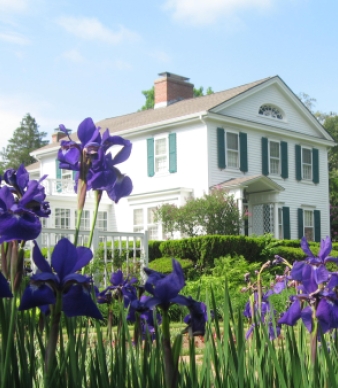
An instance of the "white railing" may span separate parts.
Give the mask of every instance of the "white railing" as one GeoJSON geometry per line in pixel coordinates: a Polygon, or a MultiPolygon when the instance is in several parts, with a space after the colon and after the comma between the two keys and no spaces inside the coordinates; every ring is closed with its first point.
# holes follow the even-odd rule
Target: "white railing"
{"type": "MultiPolygon", "coordinates": [[[[143,268],[148,265],[148,232],[140,233],[118,232],[112,232],[95,230],[91,247],[94,257],[92,266],[95,285],[103,285],[106,287],[109,282],[111,272],[123,267],[128,274],[132,274],[136,271],[140,271],[141,278],[145,281],[143,268]],[[95,270],[96,264],[104,264],[104,272],[103,274],[95,270]]],[[[52,249],[59,240],[64,237],[68,238],[72,242],[74,239],[75,233],[75,229],[43,228],[42,232],[36,240],[40,249],[47,248],[44,252],[50,264],[51,254],[52,249]]],[[[81,231],[78,238],[78,245],[86,246],[90,232],[88,231],[81,231]]],[[[30,263],[34,273],[36,268],[32,258],[32,252],[33,244],[31,244],[31,252],[30,263]]]]}
{"type": "MultiPolygon", "coordinates": [[[[47,179],[49,178],[45,179],[40,183],[45,187],[45,194],[48,195],[72,195],[76,196],[76,194],[74,188],[75,184],[75,180],[71,179],[47,179]]],[[[89,197],[93,197],[93,193],[91,189],[90,191],[88,191],[86,195],[89,197]]]]}

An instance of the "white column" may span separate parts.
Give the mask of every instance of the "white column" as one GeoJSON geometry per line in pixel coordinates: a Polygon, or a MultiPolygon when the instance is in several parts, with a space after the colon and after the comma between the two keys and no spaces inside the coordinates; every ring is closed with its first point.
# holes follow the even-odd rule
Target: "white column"
{"type": "Polygon", "coordinates": [[[279,239],[279,231],[278,214],[278,204],[276,201],[274,204],[274,237],[277,239],[279,239]]]}

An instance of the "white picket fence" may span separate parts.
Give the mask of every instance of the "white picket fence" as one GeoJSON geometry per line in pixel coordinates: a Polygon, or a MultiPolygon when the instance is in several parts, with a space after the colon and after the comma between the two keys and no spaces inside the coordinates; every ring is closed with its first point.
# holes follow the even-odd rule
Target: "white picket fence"
{"type": "MultiPolygon", "coordinates": [[[[145,281],[145,275],[143,269],[148,263],[148,232],[140,233],[118,232],[112,232],[97,230],[95,229],[91,248],[94,256],[94,262],[104,264],[104,273],[93,270],[94,284],[106,287],[109,283],[111,272],[118,269],[117,262],[124,263],[123,267],[129,273],[135,272],[135,268],[139,269],[141,278],[145,281]]],[[[40,248],[47,248],[47,259],[50,263],[51,257],[51,249],[60,239],[64,237],[68,238],[71,242],[74,241],[75,231],[74,229],[43,228],[41,233],[36,240],[40,248]]],[[[86,246],[90,232],[88,231],[81,231],[78,238],[78,245],[86,246]]],[[[30,247],[31,253],[29,260],[31,268],[35,273],[36,267],[32,259],[33,242],[30,247]]]]}

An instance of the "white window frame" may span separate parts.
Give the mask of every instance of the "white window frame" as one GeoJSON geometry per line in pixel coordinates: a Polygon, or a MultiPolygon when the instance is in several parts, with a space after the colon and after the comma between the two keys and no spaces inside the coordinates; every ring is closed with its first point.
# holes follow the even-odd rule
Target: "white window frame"
{"type": "Polygon", "coordinates": [[[312,210],[307,209],[303,209],[303,234],[309,242],[310,241],[314,241],[315,240],[315,236],[314,217],[314,211],[312,210]]]}
{"type": "Polygon", "coordinates": [[[54,211],[54,222],[55,228],[66,229],[70,229],[71,227],[71,213],[70,209],[59,208],[55,208],[54,211]]]}
{"type": "Polygon", "coordinates": [[[269,150],[268,148],[269,156],[269,171],[271,175],[280,175],[281,173],[281,151],[280,142],[275,140],[269,140],[269,150]],[[271,144],[273,143],[278,144],[278,157],[272,156],[271,153],[271,144]],[[278,170],[277,172],[273,171],[272,166],[272,161],[278,161],[278,170]]]}
{"type": "Polygon", "coordinates": [[[225,141],[226,161],[226,167],[230,169],[239,170],[240,166],[240,144],[239,133],[237,132],[229,131],[225,131],[225,141]],[[237,136],[237,150],[233,148],[229,148],[228,145],[228,135],[233,135],[237,136]],[[236,166],[234,165],[230,165],[229,160],[231,160],[230,155],[235,155],[236,153],[237,158],[237,162],[236,166]]]}
{"type": "Polygon", "coordinates": [[[312,179],[313,174],[312,172],[313,168],[313,164],[312,149],[307,147],[301,147],[301,157],[302,175],[302,179],[311,181],[312,179]],[[311,161],[310,163],[304,162],[303,151],[308,151],[310,156],[311,161]],[[308,170],[305,174],[305,167],[309,168],[308,169],[308,170]],[[309,176],[308,174],[309,171],[309,176]]]}
{"type": "Polygon", "coordinates": [[[169,144],[168,133],[163,133],[154,137],[154,170],[155,174],[160,174],[167,173],[169,170],[169,144]],[[157,144],[163,141],[165,145],[165,151],[162,153],[157,153],[157,144]],[[161,163],[161,167],[160,168],[159,163],[161,163]],[[162,162],[159,161],[162,159],[162,162]]]}
{"type": "Polygon", "coordinates": [[[271,104],[265,104],[261,105],[258,111],[258,113],[260,116],[267,117],[273,119],[284,121],[285,121],[285,116],[281,109],[271,104]]]}

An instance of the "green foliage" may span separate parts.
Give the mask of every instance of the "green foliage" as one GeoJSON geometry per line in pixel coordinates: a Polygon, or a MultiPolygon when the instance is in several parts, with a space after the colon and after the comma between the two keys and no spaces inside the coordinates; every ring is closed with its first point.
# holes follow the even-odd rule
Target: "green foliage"
{"type": "Polygon", "coordinates": [[[206,94],[207,95],[213,94],[214,92],[210,86],[207,88],[206,93],[204,93],[204,89],[202,86],[198,88],[194,88],[193,91],[193,93],[194,97],[198,97],[203,96],[206,94]]]}
{"type": "Polygon", "coordinates": [[[156,222],[160,221],[163,225],[165,232],[172,234],[178,230],[182,235],[187,235],[191,237],[203,234],[212,235],[216,234],[227,235],[238,235],[242,221],[239,210],[233,196],[229,195],[222,189],[215,189],[210,194],[206,194],[201,198],[191,198],[187,200],[186,204],[179,208],[174,205],[165,204],[157,208],[154,213],[156,222]]]}
{"type": "Polygon", "coordinates": [[[173,240],[163,241],[160,246],[161,251],[163,256],[178,257],[185,257],[197,263],[199,260],[202,266],[213,266],[215,257],[216,258],[230,254],[231,256],[238,255],[244,256],[248,262],[259,262],[261,259],[261,254],[263,243],[260,239],[243,236],[228,236],[214,235],[212,236],[202,236],[178,240],[173,240]]]}
{"type": "Polygon", "coordinates": [[[142,91],[142,94],[145,96],[146,100],[145,104],[141,107],[141,110],[146,110],[154,108],[154,86],[150,89],[142,91]]]}
{"type": "Polygon", "coordinates": [[[162,256],[162,254],[159,248],[162,241],[154,240],[149,240],[148,243],[148,249],[149,263],[157,258],[163,257],[162,256]]]}
{"type": "MultiPolygon", "coordinates": [[[[170,257],[164,257],[156,259],[149,263],[148,268],[162,273],[167,274],[171,273],[173,268],[172,265],[172,258],[170,257]]],[[[189,271],[194,267],[194,263],[191,260],[187,259],[182,259],[175,257],[175,260],[179,262],[181,265],[186,278],[189,277],[189,271]]]]}
{"type": "Polygon", "coordinates": [[[26,114],[23,119],[20,126],[14,131],[13,136],[8,142],[8,145],[5,150],[0,153],[4,160],[2,168],[12,168],[17,169],[22,164],[27,166],[37,161],[32,157],[30,156],[30,152],[46,145],[48,141],[42,139],[47,135],[45,132],[39,132],[37,122],[30,114],[26,114]]]}

